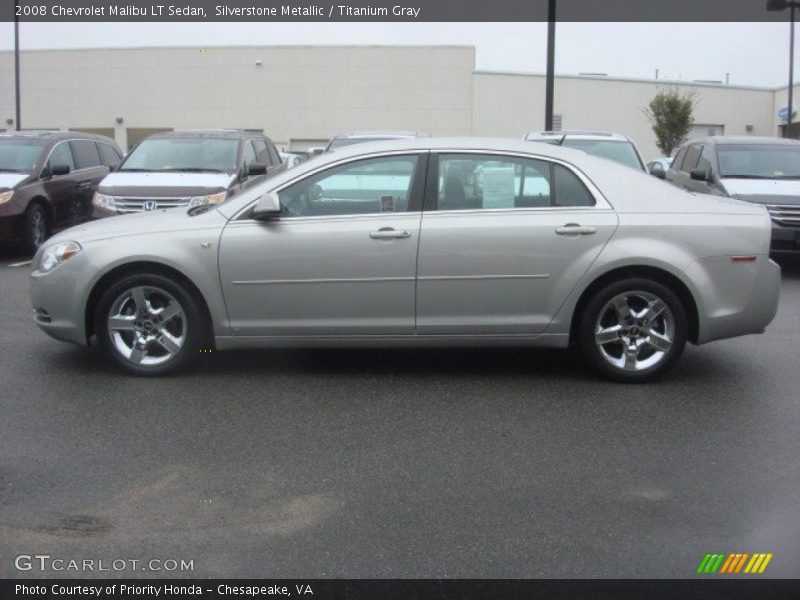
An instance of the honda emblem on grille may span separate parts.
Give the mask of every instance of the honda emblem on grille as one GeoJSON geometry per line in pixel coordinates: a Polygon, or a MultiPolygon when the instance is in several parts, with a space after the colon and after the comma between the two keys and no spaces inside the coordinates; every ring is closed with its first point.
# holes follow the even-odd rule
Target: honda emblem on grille
{"type": "Polygon", "coordinates": [[[157,206],[157,202],[153,201],[145,201],[143,205],[144,211],[149,211],[156,210],[158,205],[157,206]]]}

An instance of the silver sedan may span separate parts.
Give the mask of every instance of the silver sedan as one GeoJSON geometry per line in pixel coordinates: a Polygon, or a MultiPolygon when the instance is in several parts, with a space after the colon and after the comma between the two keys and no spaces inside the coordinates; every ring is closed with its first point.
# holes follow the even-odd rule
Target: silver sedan
{"type": "Polygon", "coordinates": [[[183,368],[207,351],[265,347],[477,345],[576,346],[593,370],[619,381],[639,382],[661,375],[679,358],[687,341],[696,344],[763,331],[777,311],[780,269],[769,257],[770,217],[761,205],[688,193],[650,176],[576,150],[513,140],[421,138],[357,145],[331,152],[274,176],[219,205],[122,216],[74,227],[49,240],[35,255],[30,276],[34,319],[43,331],[60,340],[86,345],[96,341],[115,362],[132,374],[155,375],[183,368]]]}

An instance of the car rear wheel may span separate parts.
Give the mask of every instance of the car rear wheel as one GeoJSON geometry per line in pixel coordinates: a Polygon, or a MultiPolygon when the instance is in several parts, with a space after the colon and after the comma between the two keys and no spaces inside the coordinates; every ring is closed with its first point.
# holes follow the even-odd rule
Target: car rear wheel
{"type": "Polygon", "coordinates": [[[208,327],[199,304],[192,294],[183,286],[161,275],[152,274],[126,276],[106,290],[99,302],[95,317],[95,329],[100,343],[113,360],[129,372],[139,375],[153,375],[170,373],[187,366],[197,358],[207,336],[208,327]]]}
{"type": "Polygon", "coordinates": [[[643,382],[657,378],[671,368],[681,355],[685,346],[688,331],[686,311],[677,296],[666,286],[653,280],[636,278],[617,281],[607,285],[589,301],[581,315],[577,339],[579,347],[586,361],[600,374],[615,381],[628,382],[643,382]]]}
{"type": "Polygon", "coordinates": [[[40,202],[36,202],[28,208],[25,214],[23,228],[23,243],[25,251],[33,254],[44,242],[48,238],[49,232],[49,226],[47,212],[44,206],[40,202]]]}

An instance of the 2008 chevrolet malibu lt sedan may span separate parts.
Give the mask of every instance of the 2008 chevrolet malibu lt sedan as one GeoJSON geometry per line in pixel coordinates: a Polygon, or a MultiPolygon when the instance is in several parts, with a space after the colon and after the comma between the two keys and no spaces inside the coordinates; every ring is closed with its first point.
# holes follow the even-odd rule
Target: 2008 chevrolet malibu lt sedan
{"type": "Polygon", "coordinates": [[[59,234],[37,252],[32,265],[31,293],[35,322],[53,338],[86,345],[95,339],[124,370],[141,375],[166,373],[187,365],[203,351],[284,346],[494,345],[577,346],[588,364],[601,374],[620,381],[645,381],[661,374],[677,361],[687,341],[697,344],[763,331],[777,311],[781,269],[769,259],[770,217],[762,205],[685,192],[650,176],[584,152],[543,144],[505,140],[419,138],[351,146],[326,154],[274,176],[218,205],[135,214],[82,225],[59,234]]]}

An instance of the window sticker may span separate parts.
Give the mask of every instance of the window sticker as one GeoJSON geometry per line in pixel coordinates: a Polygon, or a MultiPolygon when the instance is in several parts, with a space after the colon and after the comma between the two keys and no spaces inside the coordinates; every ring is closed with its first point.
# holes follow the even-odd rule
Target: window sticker
{"type": "Polygon", "coordinates": [[[515,172],[513,166],[507,167],[493,167],[485,168],[482,173],[483,185],[483,208],[487,209],[498,208],[513,208],[515,205],[515,172]]]}
{"type": "Polygon", "coordinates": [[[388,195],[384,195],[386,196],[381,196],[380,200],[380,204],[381,212],[394,212],[394,196],[388,195]]]}

